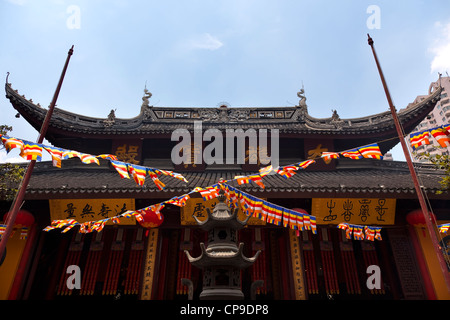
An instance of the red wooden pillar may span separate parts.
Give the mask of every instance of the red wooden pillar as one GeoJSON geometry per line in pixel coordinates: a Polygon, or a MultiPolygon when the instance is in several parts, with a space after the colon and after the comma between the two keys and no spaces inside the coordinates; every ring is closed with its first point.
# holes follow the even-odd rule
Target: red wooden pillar
{"type": "Polygon", "coordinates": [[[157,286],[158,290],[157,289],[156,298],[158,300],[162,300],[164,299],[165,289],[167,262],[168,256],[169,241],[168,237],[164,234],[162,234],[161,237],[161,246],[159,263],[158,282],[157,286]]]}
{"type": "Polygon", "coordinates": [[[286,246],[285,235],[288,234],[284,232],[278,239],[278,244],[280,251],[280,275],[282,284],[283,300],[287,300],[291,299],[289,281],[289,275],[291,274],[289,271],[288,265],[288,261],[290,261],[290,258],[287,253],[286,246]]]}
{"type": "Polygon", "coordinates": [[[416,232],[414,226],[409,226],[408,229],[411,239],[412,244],[415,254],[418,267],[423,280],[424,287],[429,300],[436,300],[436,296],[433,285],[426,263],[416,232]]]}
{"type": "Polygon", "coordinates": [[[8,300],[17,300],[24,283],[26,271],[27,271],[28,267],[31,263],[30,258],[31,260],[31,255],[32,249],[34,245],[37,233],[35,224],[34,224],[28,228],[30,228],[29,234],[27,238],[27,242],[24,248],[22,255],[15,277],[14,281],[10,290],[8,300]]]}

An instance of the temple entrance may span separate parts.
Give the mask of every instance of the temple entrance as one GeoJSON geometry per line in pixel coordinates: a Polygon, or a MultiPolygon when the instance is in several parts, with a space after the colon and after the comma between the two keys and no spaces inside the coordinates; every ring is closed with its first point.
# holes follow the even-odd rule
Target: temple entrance
{"type": "MultiPolygon", "coordinates": [[[[24,290],[25,296],[31,300],[85,300],[89,299],[106,300],[141,300],[143,289],[149,290],[149,298],[153,300],[198,300],[203,286],[203,271],[191,265],[183,250],[189,250],[194,257],[200,255],[200,242],[207,243],[207,232],[196,227],[159,229],[155,239],[151,239],[143,228],[135,227],[109,226],[100,233],[79,234],[77,230],[62,233],[58,230],[43,233],[38,244],[37,258],[31,267],[34,271],[24,290]],[[66,282],[69,276],[67,269],[70,264],[80,266],[81,275],[80,282],[82,288],[69,290],[66,282]],[[150,274],[147,269],[146,261],[151,240],[154,263],[150,274]],[[189,279],[192,284],[191,290],[181,279],[189,279]],[[145,280],[149,276],[151,280],[149,286],[145,280]]],[[[426,299],[420,274],[417,270],[414,253],[404,228],[394,228],[384,231],[382,241],[362,241],[345,239],[345,232],[335,227],[318,227],[316,235],[308,231],[301,232],[298,237],[301,266],[301,278],[296,277],[294,264],[292,258],[296,253],[290,241],[291,230],[281,227],[270,227],[248,226],[238,232],[238,242],[245,242],[244,251],[245,256],[253,256],[257,250],[262,250],[252,267],[241,270],[240,285],[245,300],[292,300],[298,298],[296,290],[303,290],[305,299],[316,300],[376,299],[380,300],[415,299],[426,299]],[[379,288],[368,288],[367,283],[369,275],[367,268],[372,265],[379,266],[381,279],[379,288]],[[263,280],[262,284],[254,285],[257,280],[263,280]],[[409,270],[407,274],[398,271],[409,270]]]]}
{"type": "Polygon", "coordinates": [[[139,297],[145,241],[142,228],[128,227],[105,227],[102,232],[82,234],[75,230],[63,234],[59,231],[46,232],[42,234],[38,250],[39,258],[35,260],[35,272],[29,290],[29,299],[68,300],[88,300],[92,299],[103,300],[137,300],[139,297]],[[75,276],[79,276],[79,286],[71,287],[68,283],[68,279],[75,284],[75,276]],[[79,267],[79,273],[70,271],[69,265],[79,267]]]}

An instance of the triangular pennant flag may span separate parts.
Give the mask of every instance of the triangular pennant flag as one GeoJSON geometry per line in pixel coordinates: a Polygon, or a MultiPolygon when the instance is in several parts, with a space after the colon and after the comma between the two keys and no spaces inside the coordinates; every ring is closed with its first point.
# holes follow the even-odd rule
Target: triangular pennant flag
{"type": "Polygon", "coordinates": [[[260,219],[262,219],[262,212],[263,200],[255,197],[253,200],[253,209],[254,209],[253,213],[253,217],[260,219]]]}
{"type": "Polygon", "coordinates": [[[152,205],[151,204],[150,209],[154,212],[161,221],[162,217],[161,211],[164,207],[165,205],[162,203],[158,203],[158,204],[152,205]]]}
{"type": "Polygon", "coordinates": [[[287,179],[291,177],[296,174],[296,171],[292,170],[287,170],[281,169],[283,170],[279,170],[276,172],[284,178],[287,179]]]}
{"type": "Polygon", "coordinates": [[[262,181],[262,177],[259,175],[250,175],[252,176],[248,176],[248,178],[259,186],[263,189],[265,188],[265,186],[262,181]]]}
{"type": "Polygon", "coordinates": [[[364,238],[363,227],[361,226],[354,225],[353,228],[353,233],[354,239],[359,240],[364,240],[364,238]]]}
{"type": "Polygon", "coordinates": [[[377,143],[365,146],[358,148],[359,152],[363,155],[364,158],[383,159],[382,154],[377,144],[375,144],[377,143]]]}
{"type": "Polygon", "coordinates": [[[83,163],[88,164],[95,163],[99,165],[100,164],[98,159],[94,156],[89,154],[81,153],[80,154],[80,158],[83,163]]]}
{"type": "Polygon", "coordinates": [[[260,219],[265,222],[267,221],[268,223],[268,219],[271,215],[270,210],[268,206],[266,201],[264,200],[262,200],[261,213],[261,217],[260,219]]]}
{"type": "Polygon", "coordinates": [[[113,167],[114,167],[121,177],[122,178],[126,178],[130,179],[128,172],[127,164],[123,162],[119,161],[112,160],[110,161],[113,167]]]}
{"type": "Polygon", "coordinates": [[[200,193],[204,201],[213,199],[218,196],[216,194],[216,193],[211,190],[202,188],[201,187],[197,187],[193,190],[200,193]]]}
{"type": "Polygon", "coordinates": [[[304,169],[308,167],[310,165],[316,162],[315,160],[307,160],[305,161],[299,162],[297,165],[302,168],[304,169]]]}
{"type": "Polygon", "coordinates": [[[145,180],[147,173],[147,168],[142,166],[131,164],[127,163],[128,173],[132,176],[134,180],[138,185],[143,186],[145,182],[145,180]]]}
{"type": "Polygon", "coordinates": [[[263,209],[264,208],[267,215],[266,221],[273,224],[275,219],[275,213],[271,203],[265,201],[263,205],[263,209]]]}
{"type": "Polygon", "coordinates": [[[317,234],[317,221],[315,216],[310,215],[309,217],[310,221],[311,230],[313,234],[317,234]]]}
{"type": "Polygon", "coordinates": [[[366,226],[365,225],[364,230],[366,240],[373,241],[374,241],[375,233],[375,231],[372,227],[366,226]]]}
{"type": "Polygon", "coordinates": [[[53,166],[60,168],[61,168],[61,165],[62,155],[64,151],[64,149],[59,148],[51,146],[44,146],[44,149],[51,155],[52,159],[53,166]]]}
{"type": "Polygon", "coordinates": [[[261,176],[262,177],[269,174],[273,171],[275,170],[273,169],[272,165],[270,165],[266,167],[260,169],[259,172],[261,176]]]}
{"type": "Polygon", "coordinates": [[[108,160],[112,160],[117,161],[118,159],[115,155],[107,154],[100,154],[102,155],[97,155],[96,157],[108,160]]]}
{"type": "Polygon", "coordinates": [[[278,174],[285,178],[286,179],[291,177],[297,173],[297,170],[301,167],[299,167],[295,165],[290,165],[282,167],[281,167],[276,170],[278,174]]]}
{"type": "Polygon", "coordinates": [[[305,230],[311,230],[310,216],[306,214],[303,214],[303,225],[305,230]]]}
{"type": "Polygon", "coordinates": [[[428,145],[430,144],[429,137],[429,132],[427,131],[423,131],[421,132],[411,133],[410,136],[410,143],[413,149],[414,149],[422,145],[428,145]]]}
{"type": "Polygon", "coordinates": [[[431,133],[436,140],[442,148],[450,147],[450,140],[448,134],[447,136],[447,131],[446,129],[442,127],[438,127],[431,130],[431,133]]]}
{"type": "Polygon", "coordinates": [[[245,176],[235,176],[234,179],[237,180],[238,184],[240,185],[250,183],[250,181],[249,177],[245,176]]]}
{"type": "Polygon", "coordinates": [[[64,150],[62,154],[62,158],[65,159],[73,158],[76,157],[80,158],[81,156],[81,155],[78,151],[68,150],[64,150]]]}
{"type": "Polygon", "coordinates": [[[380,240],[382,240],[381,233],[381,227],[373,227],[375,234],[375,239],[380,240]]]}
{"type": "Polygon", "coordinates": [[[23,141],[23,145],[21,155],[21,157],[27,160],[30,160],[41,161],[42,157],[43,146],[40,144],[27,141],[23,141]]]}
{"type": "Polygon", "coordinates": [[[353,150],[349,150],[341,152],[341,156],[342,155],[345,157],[353,159],[359,159],[363,158],[363,157],[360,152],[356,149],[351,149],[353,150]]]}
{"type": "Polygon", "coordinates": [[[335,152],[323,152],[321,156],[325,161],[328,161],[332,159],[336,159],[339,158],[339,154],[335,152]]]}
{"type": "Polygon", "coordinates": [[[346,232],[346,237],[347,239],[351,239],[352,238],[353,226],[351,225],[347,225],[346,232]]]}
{"type": "Polygon", "coordinates": [[[22,153],[23,145],[24,145],[23,141],[15,138],[11,138],[5,135],[1,137],[1,138],[7,152],[8,154],[12,149],[19,148],[21,153],[22,153]]]}
{"type": "Polygon", "coordinates": [[[151,178],[155,184],[158,188],[159,190],[163,190],[165,186],[165,184],[161,182],[157,175],[152,169],[148,168],[147,169],[147,173],[151,178]]]}
{"type": "Polygon", "coordinates": [[[174,178],[178,179],[187,183],[188,182],[185,177],[178,173],[173,172],[168,170],[159,169],[151,168],[151,170],[152,170],[159,175],[160,174],[162,174],[174,177],[174,178]]]}
{"type": "Polygon", "coordinates": [[[254,211],[254,206],[252,197],[249,196],[251,195],[246,194],[242,194],[241,200],[242,198],[242,204],[241,208],[242,212],[248,216],[252,215],[254,211]]]}

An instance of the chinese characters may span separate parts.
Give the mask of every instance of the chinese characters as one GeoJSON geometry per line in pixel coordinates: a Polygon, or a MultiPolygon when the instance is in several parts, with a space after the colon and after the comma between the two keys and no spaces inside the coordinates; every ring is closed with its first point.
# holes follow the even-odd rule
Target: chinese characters
{"type": "Polygon", "coordinates": [[[322,199],[313,198],[312,213],[317,219],[317,223],[322,224],[338,224],[342,222],[358,224],[375,224],[394,224],[396,199],[394,199],[344,198],[322,199]]]}
{"type": "MultiPolygon", "coordinates": [[[[134,199],[52,199],[49,200],[51,216],[52,220],[58,220],[73,219],[80,223],[90,221],[106,219],[121,215],[122,214],[129,210],[134,210],[135,205],[134,203],[134,199]]],[[[124,219],[120,223],[129,224],[135,224],[135,218],[131,219],[124,219]]]]}

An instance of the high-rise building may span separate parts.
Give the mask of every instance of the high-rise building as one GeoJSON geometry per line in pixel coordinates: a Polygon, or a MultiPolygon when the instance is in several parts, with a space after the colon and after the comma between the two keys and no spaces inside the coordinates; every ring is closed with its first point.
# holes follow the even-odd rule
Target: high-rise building
{"type": "MultiPolygon", "coordinates": [[[[440,101],[437,102],[434,108],[422,122],[414,129],[412,133],[421,132],[445,125],[450,124],[450,99],[449,95],[450,91],[450,76],[445,77],[441,77],[436,81],[431,83],[429,89],[429,93],[434,92],[437,88],[442,87],[442,91],[440,97],[440,101]]],[[[422,145],[413,149],[408,142],[408,144],[412,153],[412,157],[415,162],[427,162],[427,159],[420,159],[419,155],[425,153],[430,153],[431,155],[440,154],[450,154],[450,147],[442,147],[432,135],[430,131],[429,144],[422,145]]],[[[428,95],[420,95],[413,102],[408,105],[409,108],[425,99],[428,95]]],[[[406,139],[409,142],[409,134],[406,139]]]]}

